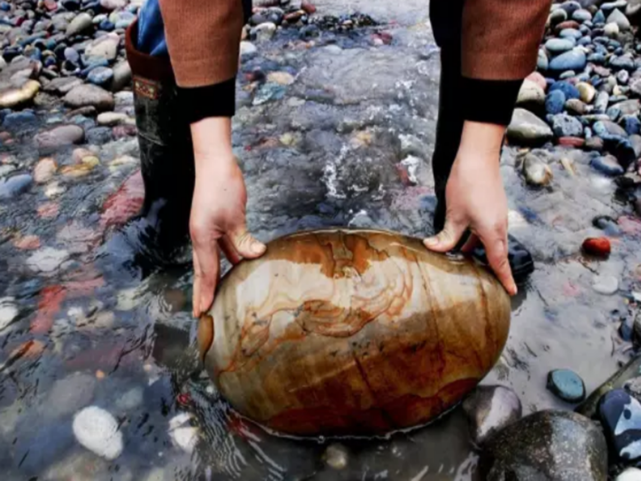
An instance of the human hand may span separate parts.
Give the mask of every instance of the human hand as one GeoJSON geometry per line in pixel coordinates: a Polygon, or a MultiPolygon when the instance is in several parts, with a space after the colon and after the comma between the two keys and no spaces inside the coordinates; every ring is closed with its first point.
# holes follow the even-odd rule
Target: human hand
{"type": "Polygon", "coordinates": [[[229,119],[211,118],[192,125],[192,134],[196,164],[196,179],[190,219],[190,231],[193,247],[194,279],[193,302],[193,315],[198,318],[202,314],[208,311],[212,305],[220,270],[219,247],[232,264],[236,264],[243,258],[257,258],[265,252],[266,246],[254,238],[248,231],[246,225],[246,211],[247,193],[242,173],[231,150],[229,119]]]}
{"type": "Polygon", "coordinates": [[[461,249],[468,254],[480,240],[485,248],[489,264],[508,293],[513,296],[518,291],[508,262],[507,223],[507,200],[499,169],[499,158],[504,126],[466,121],[464,128],[461,143],[446,186],[446,217],[444,229],[436,235],[423,241],[428,249],[438,252],[447,252],[455,247],[468,227],[472,235],[461,249]]]}

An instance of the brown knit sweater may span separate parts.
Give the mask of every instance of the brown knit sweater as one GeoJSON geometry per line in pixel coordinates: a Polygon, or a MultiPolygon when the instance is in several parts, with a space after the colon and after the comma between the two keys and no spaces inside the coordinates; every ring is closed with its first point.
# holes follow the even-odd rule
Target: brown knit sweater
{"type": "MultiPolygon", "coordinates": [[[[489,80],[509,80],[522,79],[535,69],[538,47],[552,0],[466,0],[463,14],[462,63],[463,76],[489,80]]],[[[182,87],[198,87],[218,83],[234,77],[237,72],[240,36],[243,22],[242,5],[240,0],[160,0],[165,27],[168,47],[177,82],[182,87]]],[[[447,2],[452,0],[430,0],[447,2]]]]}

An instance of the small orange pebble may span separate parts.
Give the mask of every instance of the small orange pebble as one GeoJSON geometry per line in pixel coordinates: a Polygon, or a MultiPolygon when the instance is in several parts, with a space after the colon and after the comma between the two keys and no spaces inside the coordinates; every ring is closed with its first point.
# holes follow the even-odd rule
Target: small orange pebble
{"type": "Polygon", "coordinates": [[[99,370],[97,370],[95,375],[97,379],[103,379],[105,377],[105,373],[103,371],[99,370]]]}
{"type": "Polygon", "coordinates": [[[590,255],[603,258],[608,257],[611,252],[611,244],[609,239],[605,237],[601,237],[597,238],[588,238],[584,241],[582,246],[584,252],[590,255]]]}

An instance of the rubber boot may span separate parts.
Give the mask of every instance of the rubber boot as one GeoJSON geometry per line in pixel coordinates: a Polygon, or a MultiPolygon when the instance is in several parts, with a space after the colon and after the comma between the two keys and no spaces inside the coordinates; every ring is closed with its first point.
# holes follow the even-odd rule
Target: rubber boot
{"type": "MultiPolygon", "coordinates": [[[[436,135],[436,143],[432,161],[437,203],[435,210],[433,224],[435,233],[440,232],[444,227],[446,215],[446,203],[445,194],[447,182],[460,144],[464,122],[460,100],[460,92],[462,88],[462,78],[460,72],[460,48],[444,48],[441,52],[441,70],[439,100],[439,110],[436,135]]],[[[534,269],[533,258],[524,245],[508,233],[508,259],[514,279],[517,284],[523,284],[534,269]]],[[[472,255],[482,265],[488,266],[485,248],[481,244],[473,250],[472,255]]],[[[454,249],[460,250],[471,234],[467,231],[454,249]]]]}
{"type": "Polygon", "coordinates": [[[177,98],[176,85],[169,57],[153,57],[136,50],[137,20],[126,31],[125,42],[127,58],[132,70],[134,102],[140,154],[140,163],[145,192],[144,201],[141,211],[124,226],[119,233],[110,240],[110,250],[125,262],[146,272],[155,268],[182,265],[189,261],[186,247],[189,243],[189,219],[195,179],[194,157],[189,123],[182,120],[177,98]]]}

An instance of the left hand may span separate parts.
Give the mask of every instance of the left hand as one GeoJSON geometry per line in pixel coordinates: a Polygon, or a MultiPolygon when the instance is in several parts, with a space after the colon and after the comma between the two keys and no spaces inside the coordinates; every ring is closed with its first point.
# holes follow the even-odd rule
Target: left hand
{"type": "Polygon", "coordinates": [[[433,237],[425,239],[424,243],[427,248],[437,252],[447,252],[455,247],[466,230],[470,230],[472,235],[463,247],[463,252],[470,252],[480,239],[485,247],[489,264],[508,293],[513,296],[518,291],[508,262],[507,235],[507,200],[499,168],[499,157],[504,127],[496,125],[472,122],[465,122],[461,143],[446,186],[446,217],[444,229],[433,237]]]}

